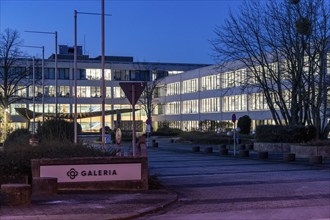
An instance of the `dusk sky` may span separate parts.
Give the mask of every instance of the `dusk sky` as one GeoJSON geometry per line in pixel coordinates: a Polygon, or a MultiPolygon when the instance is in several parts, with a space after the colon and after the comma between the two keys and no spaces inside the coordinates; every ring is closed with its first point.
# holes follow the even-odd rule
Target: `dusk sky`
{"type": "MultiPolygon", "coordinates": [[[[146,1],[105,0],[105,13],[113,15],[106,18],[106,42],[106,55],[133,56],[136,61],[191,63],[214,63],[212,56],[212,51],[209,41],[215,37],[213,32],[215,27],[223,24],[224,19],[228,17],[229,9],[236,11],[242,0],[196,0],[192,1],[184,0],[169,1],[153,0],[146,1]]],[[[46,58],[54,51],[54,35],[25,33],[26,30],[45,31],[49,32],[58,31],[58,44],[73,46],[74,38],[73,34],[74,10],[81,12],[90,12],[101,13],[101,0],[59,0],[55,1],[47,0],[0,0],[0,29],[2,33],[7,28],[18,30],[25,45],[45,46],[46,58]]],[[[101,55],[101,16],[78,14],[78,44],[84,46],[85,52],[92,57],[101,55]]],[[[21,48],[30,55],[41,56],[41,50],[21,48]]]]}

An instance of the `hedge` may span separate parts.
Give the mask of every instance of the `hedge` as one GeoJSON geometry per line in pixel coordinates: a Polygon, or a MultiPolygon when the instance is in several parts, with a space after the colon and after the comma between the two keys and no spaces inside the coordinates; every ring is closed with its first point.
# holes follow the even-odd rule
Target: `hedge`
{"type": "Polygon", "coordinates": [[[315,138],[316,131],[315,127],[311,126],[292,126],[270,125],[261,125],[256,127],[256,138],[257,142],[264,142],[285,143],[301,143],[310,141],[315,138]]]}

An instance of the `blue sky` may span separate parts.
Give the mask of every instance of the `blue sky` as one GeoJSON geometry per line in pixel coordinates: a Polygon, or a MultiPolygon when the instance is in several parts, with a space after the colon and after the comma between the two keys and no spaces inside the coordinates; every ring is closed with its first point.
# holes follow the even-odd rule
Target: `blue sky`
{"type": "MultiPolygon", "coordinates": [[[[105,0],[105,12],[113,16],[106,18],[106,55],[133,56],[136,61],[170,62],[183,63],[214,63],[212,56],[212,51],[209,41],[214,38],[213,29],[218,25],[222,25],[230,9],[236,12],[242,0],[215,0],[211,1],[205,0],[178,0],[174,1],[168,0],[147,0],[143,1],[137,0],[133,1],[119,0],[105,0]]],[[[54,35],[24,33],[25,30],[49,31],[58,31],[58,43],[73,46],[73,11],[101,13],[101,0],[59,0],[55,1],[49,0],[0,0],[0,31],[2,32],[7,28],[18,30],[25,45],[45,46],[46,57],[54,52],[54,35]]],[[[85,45],[85,52],[92,57],[101,55],[101,16],[96,16],[78,14],[78,45],[85,45]]],[[[37,49],[24,49],[31,55],[40,56],[41,51],[37,49]]]]}

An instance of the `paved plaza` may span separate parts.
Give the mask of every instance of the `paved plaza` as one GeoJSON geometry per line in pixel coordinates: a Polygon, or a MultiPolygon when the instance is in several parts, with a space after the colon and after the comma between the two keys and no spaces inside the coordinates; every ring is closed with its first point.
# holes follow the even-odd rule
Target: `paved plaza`
{"type": "Polygon", "coordinates": [[[201,152],[193,153],[191,149],[193,145],[181,143],[171,143],[170,138],[157,138],[159,148],[148,148],[150,174],[158,177],[164,188],[160,190],[152,190],[140,192],[112,192],[61,194],[48,198],[33,197],[32,204],[28,207],[16,207],[0,206],[0,220],[41,219],[53,220],[58,219],[64,220],[79,219],[128,219],[183,220],[262,219],[312,219],[319,220],[330,219],[330,165],[328,161],[321,165],[309,165],[308,161],[300,160],[296,162],[286,163],[281,160],[281,155],[271,155],[269,160],[258,160],[252,152],[250,158],[233,157],[231,151],[229,156],[220,156],[217,147],[213,145],[215,152],[207,154],[203,152],[205,146],[201,146],[201,152]]]}
{"type": "Polygon", "coordinates": [[[329,160],[322,165],[309,165],[307,160],[299,160],[293,163],[283,163],[281,154],[271,155],[269,160],[259,160],[252,154],[251,158],[242,158],[230,156],[220,156],[217,147],[213,146],[216,152],[208,155],[202,151],[206,146],[201,146],[201,153],[191,153],[191,144],[173,144],[167,139],[159,139],[159,149],[153,149],[149,151],[149,166],[152,174],[156,174],[164,185],[169,189],[178,193],[178,202],[159,213],[141,218],[143,219],[250,219],[330,219],[330,177],[329,160]]]}

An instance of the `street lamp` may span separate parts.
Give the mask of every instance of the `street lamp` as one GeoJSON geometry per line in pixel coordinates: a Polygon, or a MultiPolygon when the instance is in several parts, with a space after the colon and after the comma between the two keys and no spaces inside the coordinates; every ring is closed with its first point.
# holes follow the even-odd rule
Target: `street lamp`
{"type": "MultiPolygon", "coordinates": [[[[34,31],[33,31],[24,31],[29,33],[46,34],[53,34],[55,37],[55,116],[57,119],[58,111],[58,72],[58,63],[57,59],[58,49],[57,47],[58,43],[58,35],[57,31],[53,32],[34,31]]],[[[44,118],[44,113],[43,115],[43,120],[44,118]]],[[[44,90],[43,93],[44,94],[44,90]]],[[[42,96],[44,97],[44,95],[42,96]]]]}
{"type": "Polygon", "coordinates": [[[105,78],[104,70],[105,62],[105,44],[104,17],[105,15],[110,16],[112,15],[106,14],[104,12],[104,0],[102,0],[102,13],[100,13],[79,12],[76,10],[74,10],[74,143],[77,143],[77,135],[78,137],[77,130],[77,16],[78,14],[93,15],[101,15],[102,19],[101,23],[102,23],[101,27],[102,31],[102,63],[102,144],[104,147],[105,143],[105,95],[106,97],[105,78]]]}
{"type": "MultiPolygon", "coordinates": [[[[41,48],[42,50],[42,122],[44,122],[44,46],[30,46],[24,45],[20,47],[36,48],[41,48]]],[[[34,79],[33,80],[33,84],[34,86],[35,77],[34,79]]],[[[33,74],[33,78],[34,77],[36,76],[34,76],[34,72],[33,74]]],[[[32,92],[35,93],[35,92],[36,91],[32,92]]],[[[34,69],[34,64],[33,67],[34,69]]]]}

